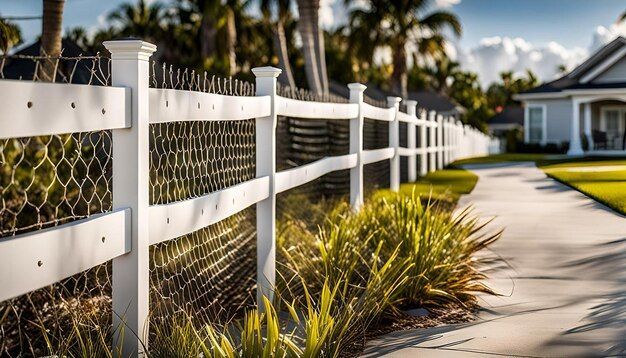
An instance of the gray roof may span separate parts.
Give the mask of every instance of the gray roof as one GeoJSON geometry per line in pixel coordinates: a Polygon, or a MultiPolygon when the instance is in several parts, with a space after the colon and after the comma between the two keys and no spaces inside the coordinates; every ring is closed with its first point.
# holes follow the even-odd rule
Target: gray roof
{"type": "Polygon", "coordinates": [[[524,122],[524,108],[520,106],[507,106],[499,113],[495,115],[488,120],[488,124],[491,125],[497,124],[498,125],[516,124],[517,125],[523,126],[524,122]]]}
{"type": "Polygon", "coordinates": [[[583,89],[597,89],[620,88],[626,88],[626,82],[612,83],[580,83],[580,79],[592,68],[617,51],[621,48],[626,45],[626,39],[620,36],[593,54],[584,62],[566,75],[556,80],[544,83],[539,86],[524,92],[522,94],[543,93],[551,93],[560,92],[564,90],[583,89]]]}
{"type": "Polygon", "coordinates": [[[444,113],[464,113],[465,109],[447,96],[443,94],[430,90],[423,90],[419,91],[409,92],[409,99],[418,101],[418,107],[423,108],[430,111],[434,111],[444,113]]]}
{"type": "MultiPolygon", "coordinates": [[[[465,109],[461,106],[445,95],[431,90],[422,90],[409,92],[409,99],[418,101],[418,107],[430,111],[434,111],[444,113],[464,113],[465,109]]],[[[372,84],[366,84],[367,88],[364,93],[365,95],[374,100],[386,101],[388,96],[398,96],[392,92],[384,90],[372,84]]],[[[349,90],[347,85],[342,85],[335,81],[331,80],[329,83],[330,92],[343,97],[348,98],[349,96],[349,90]]]]}

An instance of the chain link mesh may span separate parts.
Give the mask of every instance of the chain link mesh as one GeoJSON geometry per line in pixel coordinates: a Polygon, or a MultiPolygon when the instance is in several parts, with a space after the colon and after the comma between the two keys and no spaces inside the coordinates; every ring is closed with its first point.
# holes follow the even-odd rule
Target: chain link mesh
{"type": "Polygon", "coordinates": [[[0,56],[0,79],[27,80],[38,82],[50,82],[107,86],[111,85],[111,62],[109,58],[98,53],[94,56],[86,56],[66,57],[61,55],[56,57],[44,56],[12,55],[4,55],[0,56]]]}
{"type": "MultiPolygon", "coordinates": [[[[307,164],[328,156],[335,156],[349,154],[349,121],[345,120],[311,119],[302,119],[279,116],[277,126],[277,171],[284,170],[307,164]]],[[[294,189],[290,193],[309,196],[312,200],[317,200],[321,196],[340,196],[349,194],[349,171],[336,171],[328,174],[314,181],[294,189]]],[[[277,94],[283,97],[305,101],[327,102],[334,103],[349,103],[347,98],[331,94],[319,94],[303,89],[294,88],[278,85],[277,94]]]]}
{"type": "MultiPolygon", "coordinates": [[[[12,236],[63,224],[99,213],[110,211],[112,202],[112,154],[110,130],[90,132],[8,139],[0,139],[0,238],[12,236]]],[[[4,302],[0,302],[0,356],[16,356],[27,354],[38,356],[45,355],[41,326],[46,327],[51,335],[67,335],[72,310],[88,310],[101,312],[102,324],[110,324],[111,263],[108,262],[44,288],[4,302]]],[[[110,85],[110,59],[98,55],[91,57],[56,57],[6,56],[0,58],[0,78],[100,85],[110,85]],[[53,65],[54,75],[45,77],[46,65],[53,65]]]]}
{"type": "MultiPolygon", "coordinates": [[[[256,274],[256,236],[254,208],[249,208],[213,225],[175,239],[151,246],[150,251],[151,300],[152,311],[158,313],[156,320],[169,314],[181,311],[191,314],[201,323],[227,319],[241,312],[241,308],[253,304],[256,274]]],[[[255,120],[241,121],[193,121],[150,124],[150,205],[165,204],[202,196],[252,179],[256,176],[255,159],[255,120]]],[[[178,69],[166,64],[159,65],[153,62],[151,66],[150,85],[157,88],[164,88],[239,96],[255,96],[254,84],[236,79],[210,76],[205,72],[201,75],[192,70],[178,69]]]]}
{"type": "Polygon", "coordinates": [[[255,96],[255,87],[252,83],[231,77],[225,78],[209,74],[205,71],[201,73],[185,68],[181,69],[165,63],[159,64],[155,61],[151,61],[150,72],[150,86],[153,88],[172,89],[192,91],[235,96],[255,96]]]}
{"type": "MultiPolygon", "coordinates": [[[[0,191],[3,197],[0,212],[0,238],[62,224],[112,210],[112,139],[110,130],[93,132],[0,140],[0,191]]],[[[231,317],[254,302],[256,259],[255,211],[252,207],[218,223],[189,234],[150,247],[151,310],[159,315],[182,311],[190,313],[202,323],[231,317]]],[[[255,120],[241,121],[196,121],[150,124],[150,161],[149,196],[151,205],[160,205],[202,196],[255,178],[255,120]]],[[[5,302],[0,302],[0,355],[17,356],[21,354],[44,355],[41,328],[53,329],[56,335],[68,334],[72,311],[89,310],[98,313],[98,326],[111,326],[111,261],[50,286],[5,302]]],[[[349,147],[349,122],[340,120],[307,120],[279,117],[277,133],[277,167],[282,170],[309,163],[324,157],[347,154],[349,147]]],[[[98,85],[110,85],[110,59],[98,55],[90,57],[70,57],[49,58],[25,56],[0,57],[0,78],[98,85]],[[54,63],[54,75],[44,79],[40,69],[54,63]]],[[[254,85],[237,79],[222,78],[162,64],[151,63],[149,86],[239,96],[255,95],[254,85]]],[[[331,173],[288,194],[306,193],[310,198],[343,195],[349,192],[349,170],[331,173]]],[[[277,92],[285,97],[311,101],[347,103],[347,99],[332,95],[317,95],[305,90],[279,87],[277,92]]],[[[387,123],[366,122],[365,148],[384,147],[387,143],[387,123]]],[[[388,168],[381,174],[388,180],[388,168]]]]}

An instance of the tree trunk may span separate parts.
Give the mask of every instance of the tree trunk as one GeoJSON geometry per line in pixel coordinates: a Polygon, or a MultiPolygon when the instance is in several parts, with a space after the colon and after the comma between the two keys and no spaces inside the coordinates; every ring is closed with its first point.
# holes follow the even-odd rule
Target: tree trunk
{"type": "Polygon", "coordinates": [[[203,62],[205,62],[216,53],[216,43],[217,31],[214,20],[213,15],[208,9],[204,9],[203,15],[201,23],[200,46],[200,52],[203,62]]]}
{"type": "Polygon", "coordinates": [[[329,89],[328,82],[327,71],[325,57],[325,44],[323,30],[319,23],[319,9],[320,7],[319,0],[312,0],[312,20],[313,32],[314,36],[316,57],[318,66],[318,73],[323,92],[327,94],[329,89]]]}
{"type": "Polygon", "coordinates": [[[236,53],[235,49],[237,44],[237,33],[235,21],[235,14],[232,8],[227,8],[227,49],[228,55],[229,75],[233,76],[237,73],[236,53]]]}
{"type": "Polygon", "coordinates": [[[314,10],[312,7],[312,0],[297,0],[299,15],[298,28],[302,41],[302,51],[305,62],[305,72],[310,90],[316,93],[323,93],[323,89],[320,81],[315,46],[315,40],[313,24],[312,25],[313,18],[312,14],[314,10]]]}
{"type": "Polygon", "coordinates": [[[404,39],[397,39],[393,45],[392,49],[393,53],[393,63],[392,86],[393,91],[404,99],[408,98],[408,91],[407,87],[408,83],[407,66],[407,54],[405,46],[406,42],[404,39]]]}
{"type": "Polygon", "coordinates": [[[288,85],[291,89],[295,88],[295,83],[292,72],[289,60],[287,42],[284,27],[283,21],[279,19],[276,24],[276,30],[273,37],[273,42],[275,51],[278,57],[279,63],[279,67],[282,71],[278,79],[281,82],[288,85]]]}
{"type": "MultiPolygon", "coordinates": [[[[56,57],[60,56],[62,48],[62,25],[64,4],[65,0],[43,0],[43,11],[41,45],[40,55],[45,56],[56,57]]],[[[38,72],[39,79],[43,81],[50,81],[54,82],[56,75],[56,61],[52,60],[42,60],[38,72]]]]}

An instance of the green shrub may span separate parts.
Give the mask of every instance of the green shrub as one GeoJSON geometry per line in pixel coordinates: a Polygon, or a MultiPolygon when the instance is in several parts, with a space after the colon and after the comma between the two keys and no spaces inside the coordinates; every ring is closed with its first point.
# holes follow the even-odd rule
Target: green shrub
{"type": "MultiPolygon", "coordinates": [[[[255,309],[247,310],[242,319],[218,324],[199,324],[190,312],[161,315],[151,323],[151,338],[148,355],[152,357],[337,357],[347,352],[358,352],[368,330],[386,315],[394,315],[406,308],[453,302],[466,307],[475,303],[475,292],[494,293],[481,282],[485,275],[479,270],[485,259],[477,259],[475,254],[498,239],[500,232],[486,234],[484,228],[468,209],[454,213],[442,206],[422,202],[415,192],[410,195],[399,194],[375,196],[368,200],[360,211],[355,212],[344,202],[316,204],[315,215],[322,222],[317,225],[301,215],[307,215],[306,202],[299,202],[296,215],[286,212],[278,223],[279,276],[275,302],[264,299],[265,313],[255,309]]],[[[86,344],[81,323],[74,320],[76,331],[61,345],[49,344],[49,354],[69,357],[112,356],[108,346],[112,332],[106,332],[94,337],[94,344],[86,344]]]]}

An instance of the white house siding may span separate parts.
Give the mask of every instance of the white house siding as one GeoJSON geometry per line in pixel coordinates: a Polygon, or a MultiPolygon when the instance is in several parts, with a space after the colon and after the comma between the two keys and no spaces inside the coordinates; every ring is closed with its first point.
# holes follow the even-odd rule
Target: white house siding
{"type": "Polygon", "coordinates": [[[626,82],[626,58],[622,58],[616,63],[610,67],[591,82],[594,83],[599,83],[622,82],[626,82]]]}
{"type": "Polygon", "coordinates": [[[526,106],[535,105],[546,105],[547,135],[547,143],[553,143],[560,144],[563,142],[570,140],[570,134],[572,111],[572,106],[571,99],[567,98],[563,99],[553,99],[531,100],[525,101],[526,106]]]}

